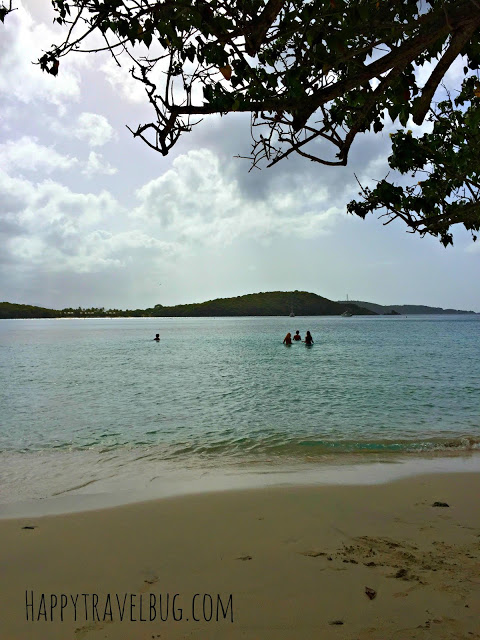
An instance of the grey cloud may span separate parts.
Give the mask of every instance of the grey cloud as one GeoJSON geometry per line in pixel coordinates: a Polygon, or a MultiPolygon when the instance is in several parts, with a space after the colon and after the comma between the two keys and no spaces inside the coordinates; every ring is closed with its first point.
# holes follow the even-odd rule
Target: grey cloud
{"type": "Polygon", "coordinates": [[[211,245],[219,245],[244,235],[252,237],[258,235],[265,237],[286,233],[299,235],[323,233],[332,226],[335,216],[335,207],[329,205],[321,188],[312,189],[311,185],[297,178],[287,185],[283,184],[280,188],[269,190],[268,196],[261,201],[254,202],[244,196],[232,171],[225,166],[214,152],[201,148],[176,158],[171,169],[157,179],[146,184],[137,193],[140,203],[133,215],[146,221],[152,217],[161,221],[164,226],[188,242],[204,242],[211,245]]]}
{"type": "MultiPolygon", "coordinates": [[[[388,171],[387,159],[391,145],[388,133],[397,126],[388,126],[382,134],[367,133],[358,136],[351,150],[348,167],[332,167],[313,162],[294,153],[271,168],[251,169],[251,161],[234,156],[249,156],[251,147],[250,118],[247,114],[230,114],[225,117],[216,117],[207,118],[190,133],[185,135],[179,147],[182,153],[187,153],[189,149],[201,147],[207,148],[215,152],[221,160],[223,171],[237,182],[244,198],[255,202],[263,200],[289,184],[293,187],[300,182],[327,190],[332,200],[331,205],[343,206],[354,197],[358,189],[354,174],[365,176],[371,171],[371,179],[381,179],[388,171]]],[[[335,159],[335,148],[325,142],[319,142],[311,146],[320,156],[335,159]]]]}

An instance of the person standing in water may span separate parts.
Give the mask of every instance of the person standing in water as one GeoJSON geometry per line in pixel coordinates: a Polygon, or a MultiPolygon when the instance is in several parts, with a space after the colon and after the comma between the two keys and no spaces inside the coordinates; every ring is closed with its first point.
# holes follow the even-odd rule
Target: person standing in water
{"type": "Polygon", "coordinates": [[[299,331],[300,330],[296,330],[296,332],[294,336],[293,335],[293,340],[297,341],[301,341],[301,337],[299,331]]]}
{"type": "Polygon", "coordinates": [[[160,338],[158,332],[153,340],[156,341],[160,341],[160,338]]]}
{"type": "Polygon", "coordinates": [[[289,333],[291,332],[287,333],[283,341],[283,344],[290,345],[292,344],[291,333],[289,333]]]}
{"type": "Polygon", "coordinates": [[[314,344],[313,338],[312,337],[309,330],[308,332],[307,330],[305,338],[305,343],[306,345],[310,345],[314,344]]]}

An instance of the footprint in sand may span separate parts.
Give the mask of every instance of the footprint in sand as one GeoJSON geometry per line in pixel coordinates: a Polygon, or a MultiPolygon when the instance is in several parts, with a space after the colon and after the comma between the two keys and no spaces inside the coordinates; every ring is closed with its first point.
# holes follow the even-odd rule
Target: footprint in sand
{"type": "Polygon", "coordinates": [[[139,593],[145,593],[149,591],[151,586],[155,584],[159,581],[159,577],[156,575],[152,575],[144,579],[144,583],[140,589],[139,588],[139,593]]]}
{"type": "Polygon", "coordinates": [[[104,622],[97,622],[77,628],[74,633],[76,638],[83,638],[88,634],[93,631],[98,631],[104,629],[105,626],[113,623],[109,620],[104,622]]]}

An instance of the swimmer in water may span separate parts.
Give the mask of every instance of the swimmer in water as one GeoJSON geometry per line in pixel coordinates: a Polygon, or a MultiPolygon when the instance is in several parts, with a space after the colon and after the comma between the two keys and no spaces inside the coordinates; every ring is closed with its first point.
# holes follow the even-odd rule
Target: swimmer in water
{"type": "Polygon", "coordinates": [[[287,345],[291,345],[292,343],[291,337],[291,333],[289,331],[285,337],[283,341],[283,343],[287,345]]]}
{"type": "Polygon", "coordinates": [[[158,332],[153,340],[156,341],[160,341],[160,338],[158,332]]]}
{"type": "Polygon", "coordinates": [[[296,332],[294,336],[293,335],[293,340],[297,341],[301,341],[301,337],[299,331],[300,330],[296,330],[296,332]]]}
{"type": "Polygon", "coordinates": [[[309,330],[306,333],[305,340],[306,341],[304,341],[306,345],[310,345],[314,344],[313,338],[312,337],[309,330]]]}

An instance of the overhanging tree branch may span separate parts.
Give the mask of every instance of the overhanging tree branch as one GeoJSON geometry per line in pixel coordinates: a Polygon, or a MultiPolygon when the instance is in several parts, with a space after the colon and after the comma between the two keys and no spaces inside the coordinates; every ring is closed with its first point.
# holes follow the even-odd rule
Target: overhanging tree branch
{"type": "Polygon", "coordinates": [[[273,165],[293,154],[327,165],[345,165],[357,134],[370,130],[382,132],[388,116],[405,128],[410,117],[418,124],[433,116],[435,135],[430,139],[419,138],[422,144],[415,146],[412,137],[400,132],[393,139],[393,153],[388,162],[404,174],[428,173],[428,180],[402,189],[383,180],[351,211],[362,216],[383,204],[410,228],[438,235],[445,245],[451,241],[448,220],[461,220],[463,207],[466,229],[475,230],[477,209],[466,209],[478,196],[478,175],[471,169],[479,166],[480,82],[475,75],[480,67],[480,5],[478,0],[432,0],[421,6],[413,0],[380,1],[374,0],[253,0],[246,2],[233,0],[53,0],[58,22],[66,28],[66,39],[41,56],[41,69],[56,76],[60,57],[84,51],[109,50],[119,65],[127,57],[134,79],[142,83],[153,112],[153,121],[128,130],[165,156],[184,133],[197,124],[191,118],[236,112],[252,113],[252,166],[273,165]],[[464,56],[466,84],[457,87],[462,102],[443,107],[436,104],[444,75],[458,55],[464,56]],[[423,87],[418,87],[415,69],[433,61],[437,63],[423,87]],[[92,35],[100,33],[107,47],[89,47],[92,35]],[[426,158],[434,170],[425,169],[426,158]],[[203,100],[192,99],[203,93],[203,100]]]}
{"type": "Polygon", "coordinates": [[[438,87],[449,68],[478,28],[478,23],[473,21],[469,24],[466,24],[463,28],[457,31],[453,34],[451,42],[447,50],[439,61],[424,87],[420,98],[413,108],[413,121],[418,125],[422,124],[430,108],[431,102],[438,87]]]}

